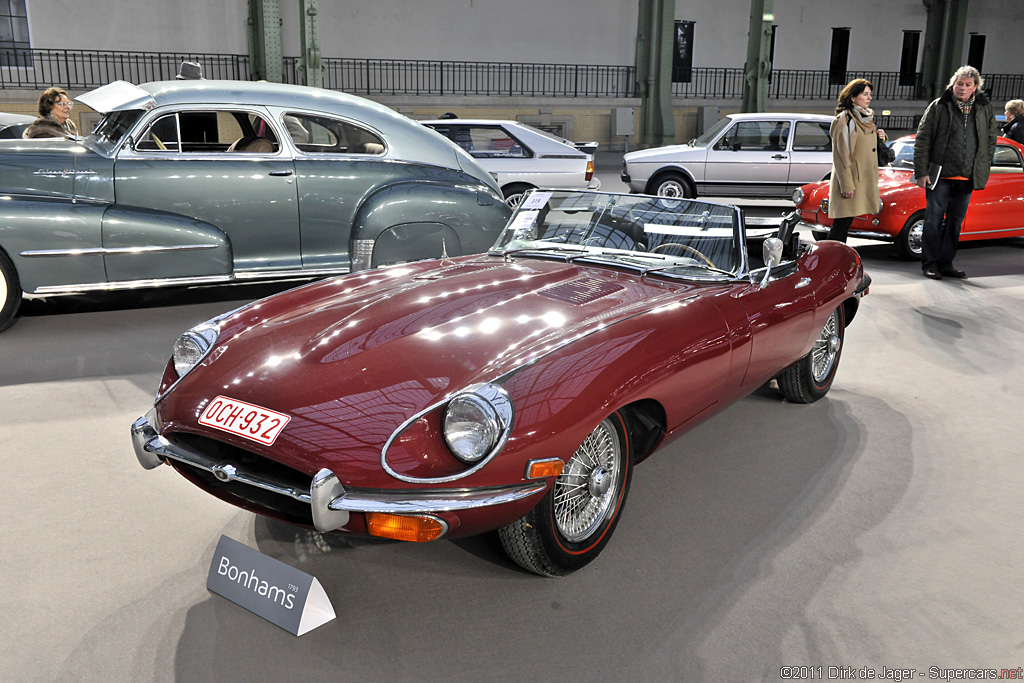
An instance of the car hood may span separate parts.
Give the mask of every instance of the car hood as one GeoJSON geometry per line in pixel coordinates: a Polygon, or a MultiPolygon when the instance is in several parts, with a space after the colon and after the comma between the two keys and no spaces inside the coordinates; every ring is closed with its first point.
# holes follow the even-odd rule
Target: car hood
{"type": "Polygon", "coordinates": [[[706,149],[702,147],[698,148],[687,144],[680,144],[630,152],[623,156],[626,163],[641,163],[668,160],[676,160],[699,157],[703,157],[706,149]]]}
{"type": "MultiPolygon", "coordinates": [[[[538,259],[467,258],[419,263],[346,276],[292,290],[235,311],[221,322],[222,333],[210,356],[161,399],[164,424],[195,432],[194,415],[219,394],[289,414],[291,421],[275,447],[275,457],[294,458],[293,466],[313,473],[323,464],[319,457],[335,448],[354,457],[362,449],[363,460],[379,458],[381,445],[406,419],[474,383],[497,380],[592,332],[600,332],[615,322],[654,308],[698,285],[668,284],[649,278],[645,280],[619,270],[538,259]],[[358,436],[350,433],[354,425],[360,425],[358,436]]],[[[259,444],[235,441],[242,446],[259,451],[259,444]]]]}

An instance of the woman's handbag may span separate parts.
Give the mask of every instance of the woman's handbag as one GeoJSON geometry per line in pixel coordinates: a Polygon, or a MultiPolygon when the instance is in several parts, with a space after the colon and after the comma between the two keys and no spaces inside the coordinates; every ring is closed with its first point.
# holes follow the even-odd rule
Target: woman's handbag
{"type": "Polygon", "coordinates": [[[895,152],[884,142],[878,138],[876,150],[877,152],[878,166],[881,167],[886,166],[895,160],[895,152]]]}

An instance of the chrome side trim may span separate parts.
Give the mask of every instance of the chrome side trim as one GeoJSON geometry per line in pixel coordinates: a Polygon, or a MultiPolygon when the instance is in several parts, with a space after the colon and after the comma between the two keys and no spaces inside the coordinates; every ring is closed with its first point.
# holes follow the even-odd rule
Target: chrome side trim
{"type": "Polygon", "coordinates": [[[170,459],[211,473],[221,481],[232,481],[252,486],[288,497],[310,505],[315,528],[322,532],[332,531],[347,524],[350,512],[381,512],[395,514],[423,514],[472,509],[514,502],[546,490],[546,483],[531,482],[491,488],[473,489],[386,491],[346,490],[331,470],[323,468],[313,477],[309,491],[297,489],[272,479],[241,470],[231,462],[217,460],[197,451],[169,441],[155,430],[152,425],[156,411],[152,410],[132,425],[131,431],[134,450],[141,465],[146,469],[152,469],[170,459]]]}
{"type": "Polygon", "coordinates": [[[191,277],[138,280],[130,280],[114,282],[76,284],[72,285],[50,285],[38,287],[25,298],[32,298],[32,294],[39,295],[55,295],[102,291],[116,291],[128,289],[165,287],[170,286],[190,286],[214,284],[248,283],[266,280],[296,279],[297,280],[346,274],[351,271],[347,268],[244,272],[232,274],[191,277]]]}
{"type": "Polygon", "coordinates": [[[43,257],[92,255],[104,255],[169,252],[204,250],[217,248],[221,245],[213,244],[194,244],[193,245],[159,246],[100,248],[32,250],[20,252],[20,256],[28,258],[43,257]]]}

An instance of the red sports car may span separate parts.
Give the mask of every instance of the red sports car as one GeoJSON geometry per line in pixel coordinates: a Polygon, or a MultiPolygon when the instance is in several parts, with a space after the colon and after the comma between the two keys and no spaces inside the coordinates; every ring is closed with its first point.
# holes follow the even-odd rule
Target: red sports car
{"type": "MultiPolygon", "coordinates": [[[[913,182],[913,162],[914,136],[905,136],[892,143],[896,156],[890,167],[879,168],[879,190],[881,209],[877,215],[858,216],[848,230],[851,237],[894,242],[901,257],[917,260],[921,259],[921,235],[924,221],[925,191],[913,182]]],[[[993,158],[990,177],[985,189],[974,191],[962,228],[960,241],[995,239],[1024,235],[1024,147],[1014,141],[999,136],[993,158]]],[[[802,220],[817,239],[825,239],[832,221],[828,216],[828,198],[829,184],[828,180],[802,186],[792,195],[802,220]]]]}
{"type": "Polygon", "coordinates": [[[528,193],[489,254],[387,267],[311,284],[248,305],[189,330],[177,340],[152,409],[131,428],[137,457],[146,469],[167,463],[195,485],[242,508],[325,532],[359,534],[426,542],[496,530],[512,560],[539,575],[562,576],[592,561],[607,543],[623,511],[633,467],[659,447],[774,378],[786,398],[802,404],[824,397],[835,377],[846,328],[870,282],[855,251],[841,243],[803,244],[794,232],[795,212],[782,222],[778,235],[757,240],[750,251],[740,209],[710,202],[585,191],[528,193]]]}

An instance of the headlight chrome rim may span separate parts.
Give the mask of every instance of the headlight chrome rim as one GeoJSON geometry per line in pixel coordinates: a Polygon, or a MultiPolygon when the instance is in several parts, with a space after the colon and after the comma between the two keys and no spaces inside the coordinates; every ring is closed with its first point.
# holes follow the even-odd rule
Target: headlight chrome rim
{"type": "Polygon", "coordinates": [[[489,458],[503,447],[508,437],[514,416],[511,400],[504,388],[495,384],[481,384],[470,387],[451,398],[445,410],[443,421],[443,432],[446,443],[453,454],[465,463],[474,464],[489,458]]]}
{"type": "Polygon", "coordinates": [[[209,354],[219,335],[219,328],[215,325],[203,324],[186,331],[176,340],[172,352],[172,361],[179,378],[183,377],[206,358],[209,354]]]}
{"type": "Polygon", "coordinates": [[[793,203],[798,206],[802,204],[805,198],[805,194],[802,188],[798,188],[793,191],[791,199],[792,198],[793,203]]]}

